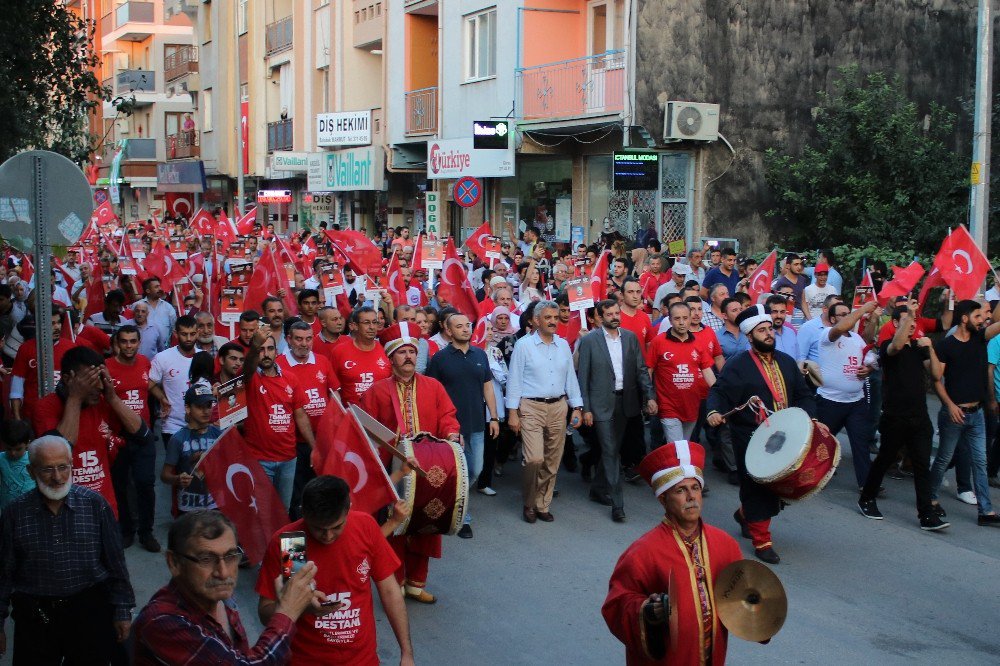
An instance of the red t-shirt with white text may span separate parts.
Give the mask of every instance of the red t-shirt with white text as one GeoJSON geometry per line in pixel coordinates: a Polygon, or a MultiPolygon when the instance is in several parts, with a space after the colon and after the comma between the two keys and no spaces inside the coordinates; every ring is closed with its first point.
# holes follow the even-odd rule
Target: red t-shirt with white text
{"type": "Polygon", "coordinates": [[[695,422],[698,417],[699,407],[705,391],[706,383],[701,370],[712,367],[714,362],[712,357],[704,352],[703,346],[691,335],[682,343],[668,332],[659,335],[650,343],[648,355],[650,359],[659,410],[658,414],[659,418],[675,418],[685,422],[695,422]]]}
{"type": "MultiPolygon", "coordinates": [[[[38,366],[37,339],[30,339],[23,342],[18,349],[12,368],[12,376],[23,378],[24,382],[24,396],[22,400],[21,418],[31,420],[36,403],[39,401],[38,394],[38,366]]],[[[73,342],[67,339],[61,338],[54,344],[53,363],[54,382],[58,383],[61,376],[60,366],[63,357],[68,350],[76,346],[73,342]]]]}
{"type": "Polygon", "coordinates": [[[372,584],[392,576],[400,562],[373,518],[362,512],[350,511],[343,531],[332,544],[325,545],[315,541],[301,519],[282,528],[271,538],[257,580],[256,591],[262,598],[277,600],[274,582],[281,572],[280,534],[291,531],[306,531],[306,558],[316,564],[315,586],[328,600],[342,602],[340,609],[321,618],[306,612],[299,618],[291,646],[292,655],[291,662],[298,666],[324,666],[328,664],[378,665],[376,625],[373,609],[372,584]]]}
{"type": "Polygon", "coordinates": [[[141,354],[137,354],[132,365],[123,364],[114,357],[106,359],[106,365],[111,376],[115,382],[115,391],[118,396],[130,409],[139,414],[146,424],[150,423],[149,403],[148,399],[149,391],[149,372],[151,365],[150,360],[141,354]]]}
{"type": "Polygon", "coordinates": [[[333,368],[339,381],[341,394],[344,404],[359,404],[361,394],[368,390],[377,381],[391,376],[391,365],[381,345],[376,344],[372,350],[362,352],[350,337],[347,341],[337,344],[333,349],[330,356],[333,368]]]}
{"type": "Polygon", "coordinates": [[[319,421],[323,415],[330,399],[331,392],[338,390],[340,386],[336,376],[333,372],[329,360],[324,356],[312,353],[306,362],[297,362],[290,353],[278,355],[277,362],[283,374],[287,375],[291,374],[297,379],[308,401],[304,408],[309,418],[315,436],[319,421]]]}
{"type": "Polygon", "coordinates": [[[297,430],[294,418],[294,410],[305,407],[308,401],[296,377],[290,374],[265,375],[259,371],[254,373],[247,391],[248,416],[244,428],[244,436],[252,454],[259,460],[275,462],[287,461],[296,457],[296,438],[297,430]]]}

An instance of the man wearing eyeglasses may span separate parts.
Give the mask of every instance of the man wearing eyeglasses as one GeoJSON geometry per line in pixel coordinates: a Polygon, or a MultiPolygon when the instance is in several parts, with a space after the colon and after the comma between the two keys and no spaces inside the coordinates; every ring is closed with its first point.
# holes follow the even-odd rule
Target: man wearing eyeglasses
{"type": "Polygon", "coordinates": [[[172,578],[166,586],[157,591],[136,619],[133,629],[133,657],[135,666],[188,663],[271,666],[289,663],[291,639],[295,632],[295,622],[317,597],[311,586],[317,569],[314,563],[308,563],[283,585],[277,581],[280,591],[277,608],[252,648],[237,610],[227,602],[234,594],[242,551],[238,548],[235,526],[224,516],[215,510],[199,510],[182,515],[170,528],[166,558],[172,578]]]}
{"type": "MultiPolygon", "coordinates": [[[[123,642],[129,635],[134,597],[127,570],[120,532],[110,505],[98,492],[72,483],[73,455],[69,441],[51,434],[32,441],[28,446],[29,472],[37,486],[5,507],[0,525],[0,623],[6,619],[10,606],[16,619],[13,646],[13,664],[87,663],[108,664],[116,642],[123,642]]],[[[0,625],[0,657],[8,650],[6,634],[0,625]]]]}

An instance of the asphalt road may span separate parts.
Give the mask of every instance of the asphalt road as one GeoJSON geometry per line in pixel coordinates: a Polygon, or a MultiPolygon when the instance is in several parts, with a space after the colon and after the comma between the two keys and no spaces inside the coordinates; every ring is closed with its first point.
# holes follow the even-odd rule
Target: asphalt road
{"type": "MultiPolygon", "coordinates": [[[[731,639],[728,655],[731,663],[746,664],[997,664],[1000,658],[1000,529],[976,526],[976,509],[954,499],[954,476],[941,498],[953,527],[940,533],[924,533],[917,526],[912,480],[885,480],[889,498],[878,500],[886,520],[875,522],[859,516],[850,455],[845,449],[841,471],[818,497],[786,509],[773,523],[774,542],[783,560],[775,569],[789,594],[788,620],[779,634],[766,646],[731,639]]],[[[497,497],[472,496],[475,539],[445,538],[443,559],[432,561],[428,589],[439,596],[436,606],[407,603],[418,664],[623,664],[624,647],[609,633],[600,614],[610,572],[625,546],[656,524],[662,513],[646,485],[626,486],[627,524],[614,524],[608,509],[588,501],[580,475],[559,472],[560,495],[553,504],[554,523],[525,524],[520,518],[519,467],[509,462],[503,477],[496,479],[497,497]]],[[[139,606],[169,577],[162,555],[148,554],[137,545],[126,551],[139,606]]],[[[704,519],[739,537],[732,513],[737,503],[737,491],[713,470],[709,473],[704,519]]],[[[237,599],[250,636],[257,637],[255,572],[241,571],[237,599]]],[[[387,621],[378,609],[379,654],[387,664],[398,660],[398,649],[387,621]]],[[[163,544],[169,521],[165,492],[161,492],[157,534],[163,544]]],[[[740,540],[745,554],[752,557],[749,541],[740,540]]]]}

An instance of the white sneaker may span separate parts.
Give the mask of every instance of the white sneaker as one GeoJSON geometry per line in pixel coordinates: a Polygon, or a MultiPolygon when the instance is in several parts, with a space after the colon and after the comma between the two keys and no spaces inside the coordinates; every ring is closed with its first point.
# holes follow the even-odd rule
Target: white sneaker
{"type": "Polygon", "coordinates": [[[966,491],[961,493],[957,493],[957,498],[961,501],[967,504],[974,505],[978,504],[976,495],[971,491],[966,491]]]}
{"type": "Polygon", "coordinates": [[[482,494],[488,496],[494,496],[498,493],[490,487],[486,487],[484,488],[477,488],[477,491],[482,494]]]}

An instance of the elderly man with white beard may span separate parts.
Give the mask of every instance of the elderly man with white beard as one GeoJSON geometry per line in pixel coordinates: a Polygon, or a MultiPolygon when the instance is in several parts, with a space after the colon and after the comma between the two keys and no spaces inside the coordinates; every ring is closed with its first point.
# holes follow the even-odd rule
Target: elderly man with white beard
{"type": "MultiPolygon", "coordinates": [[[[108,664],[116,641],[123,642],[129,635],[134,597],[126,566],[120,532],[111,507],[100,493],[72,484],[72,451],[68,440],[51,434],[32,441],[28,446],[29,472],[37,487],[15,500],[3,512],[0,529],[0,620],[5,620],[12,605],[16,620],[13,647],[13,664],[108,664]]],[[[0,629],[0,656],[7,651],[7,635],[0,629]]]]}

